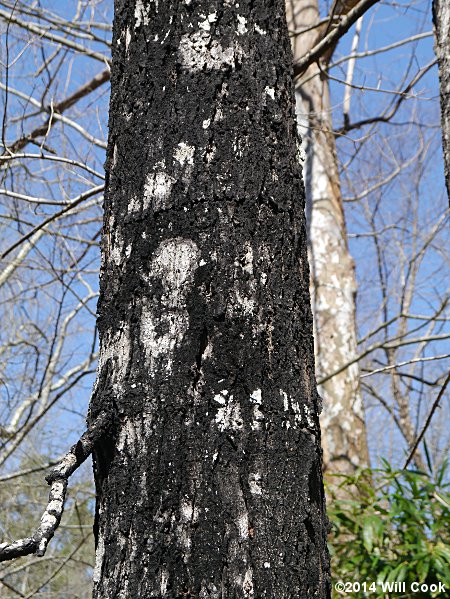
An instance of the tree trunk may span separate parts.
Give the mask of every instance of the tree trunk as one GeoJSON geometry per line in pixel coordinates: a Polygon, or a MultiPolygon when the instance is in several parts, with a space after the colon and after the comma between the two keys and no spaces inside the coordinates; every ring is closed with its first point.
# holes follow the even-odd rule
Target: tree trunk
{"type": "Polygon", "coordinates": [[[282,598],[330,597],[318,414],[319,402],[314,379],[314,361],[301,170],[299,166],[289,43],[282,0],[135,1],[115,0],[112,80],[98,328],[101,346],[97,380],[90,406],[90,421],[106,411],[112,423],[107,437],[95,448],[94,465],[97,492],[95,598],[282,598]]]}
{"type": "MultiPolygon", "coordinates": [[[[331,118],[332,111],[328,81],[316,62],[307,70],[297,88],[298,122],[300,132],[304,138],[306,153],[305,178],[306,182],[312,305],[315,329],[314,334],[318,381],[338,370],[357,356],[355,305],[356,284],[353,260],[349,252],[340,187],[336,150],[331,118]]],[[[364,414],[359,385],[359,368],[356,363],[320,385],[319,390],[324,400],[324,410],[321,416],[321,424],[323,432],[324,470],[330,473],[353,473],[358,466],[367,466],[369,462],[364,414]]],[[[317,1],[288,0],[288,20],[293,31],[310,28],[320,20],[317,1]]],[[[317,39],[317,28],[293,38],[294,60],[300,60],[313,46],[317,39]]]]}
{"type": "Polygon", "coordinates": [[[433,21],[435,29],[435,35],[436,41],[435,48],[439,66],[440,94],[443,148],[445,169],[445,177],[448,196],[450,201],[450,5],[448,0],[433,0],[433,21]]]}

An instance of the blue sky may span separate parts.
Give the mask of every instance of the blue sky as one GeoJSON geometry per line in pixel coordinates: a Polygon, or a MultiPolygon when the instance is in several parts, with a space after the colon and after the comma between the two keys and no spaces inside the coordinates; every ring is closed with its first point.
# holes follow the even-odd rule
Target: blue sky
{"type": "MultiPolygon", "coordinates": [[[[433,66],[413,89],[390,125],[379,125],[371,137],[367,137],[367,127],[337,139],[342,164],[350,163],[342,173],[342,189],[344,198],[361,191],[366,184],[393,171],[396,163],[406,162],[421,149],[424,168],[420,178],[417,162],[402,170],[398,177],[372,194],[367,201],[345,203],[351,253],[355,257],[358,282],[358,323],[361,336],[375,328],[380,319],[381,296],[378,285],[374,239],[369,236],[367,209],[376,213],[376,229],[387,229],[381,238],[386,246],[384,267],[391,282],[402,276],[398,268],[398,243],[407,253],[413,251],[415,219],[425,233],[443,212],[446,202],[440,141],[437,67],[433,66]],[[406,209],[402,226],[411,229],[399,232],[396,225],[406,209]]],[[[352,95],[351,122],[379,114],[398,97],[399,81],[405,87],[418,71],[434,59],[433,37],[425,37],[410,44],[357,61],[353,83],[366,89],[354,89],[352,95]]],[[[365,14],[358,52],[371,50],[420,34],[432,31],[431,4],[428,0],[402,1],[394,3],[381,3],[365,14]]],[[[50,323],[54,316],[54,298],[61,294],[61,286],[52,284],[50,275],[44,274],[42,266],[49,256],[60,266],[67,262],[70,252],[56,245],[54,237],[49,237],[40,247],[43,256],[36,257],[36,272],[47,285],[36,301],[30,293],[27,303],[14,306],[22,317],[50,323]]],[[[100,61],[78,55],[69,51],[52,58],[52,68],[60,61],[58,76],[51,83],[45,102],[67,96],[105,67],[100,61]]],[[[419,314],[429,314],[438,300],[448,271],[442,252],[443,236],[435,246],[430,248],[422,265],[412,308],[419,314]]],[[[52,69],[38,71],[36,64],[51,56],[55,46],[46,44],[43,55],[38,43],[32,43],[9,72],[11,85],[23,93],[39,99],[42,88],[48,83],[52,69]]],[[[62,447],[77,437],[81,430],[93,379],[93,375],[85,377],[76,389],[68,394],[58,418],[64,442],[55,441],[51,423],[46,431],[47,442],[62,447]]],[[[65,173],[63,187],[54,181],[61,165],[52,164],[46,174],[45,182],[36,177],[26,193],[60,199],[65,195],[72,198],[91,185],[83,172],[75,169],[65,173]]],[[[107,133],[108,85],[80,102],[70,114],[79,119],[92,134],[105,142],[107,133]]],[[[105,150],[89,144],[82,136],[64,125],[57,130],[68,134],[51,137],[53,148],[75,158],[78,154],[93,168],[102,171],[105,150]]],[[[85,311],[80,320],[81,333],[74,327],[64,360],[66,369],[77,362],[91,343],[96,299],[89,302],[91,313],[85,311]]],[[[108,24],[112,21],[112,0],[103,0],[92,15],[90,3],[86,4],[85,18],[108,24]]],[[[331,80],[334,126],[341,127],[344,84],[331,80]]],[[[77,1],[44,0],[41,4],[73,22],[77,1]]],[[[93,247],[84,259],[83,265],[92,271],[85,279],[94,289],[97,285],[98,248],[93,247]]],[[[9,114],[32,113],[30,103],[9,96],[9,114]]],[[[27,212],[26,223],[36,223],[56,209],[52,205],[27,212]]],[[[339,44],[333,60],[338,60],[349,53],[353,30],[339,44]]],[[[101,206],[91,208],[98,220],[84,225],[83,235],[95,236],[101,206]]],[[[23,365],[18,352],[9,367],[9,377],[18,379],[23,365]]],[[[412,383],[412,396],[423,403],[422,415],[428,400],[419,384],[412,383]]],[[[3,242],[6,246],[21,233],[7,222],[3,242]]],[[[80,40],[92,50],[108,55],[107,43],[80,40]]],[[[22,125],[19,121],[8,128],[7,137],[10,142],[20,136],[22,125]]],[[[435,378],[443,368],[442,362],[426,365],[426,376],[435,378]]],[[[22,41],[11,47],[10,62],[30,40],[22,33],[22,41]]],[[[332,78],[345,79],[347,62],[330,70],[332,78]]],[[[18,189],[26,179],[19,170],[7,183],[18,189]]],[[[375,458],[386,454],[378,436],[371,446],[375,458]]],[[[79,300],[68,292],[62,313],[67,313],[79,300]]],[[[398,297],[394,295],[388,301],[388,312],[393,315],[398,307],[398,297]]],[[[41,116],[28,118],[24,126],[25,131],[40,121],[41,116]]],[[[101,39],[110,40],[110,32],[99,28],[94,31],[101,39]]],[[[61,226],[69,234],[75,220],[67,219],[61,226]]],[[[441,352],[442,346],[429,345],[427,352],[441,352]]],[[[389,384],[380,380],[380,387],[389,395],[389,384]]],[[[73,289],[84,294],[85,289],[79,281],[73,289]]],[[[404,349],[405,358],[411,355],[411,349],[404,349]]],[[[29,168],[39,170],[40,166],[34,163],[29,168]]]]}

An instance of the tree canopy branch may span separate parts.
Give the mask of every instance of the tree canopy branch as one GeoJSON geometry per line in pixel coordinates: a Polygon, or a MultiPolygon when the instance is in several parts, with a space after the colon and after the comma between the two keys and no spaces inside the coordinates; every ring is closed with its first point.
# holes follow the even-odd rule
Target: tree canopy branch
{"type": "Polygon", "coordinates": [[[337,42],[363,14],[375,4],[379,0],[362,0],[343,17],[337,25],[333,26],[325,36],[308,52],[298,61],[294,65],[294,78],[303,74],[309,66],[315,62],[337,43],[337,42]]]}

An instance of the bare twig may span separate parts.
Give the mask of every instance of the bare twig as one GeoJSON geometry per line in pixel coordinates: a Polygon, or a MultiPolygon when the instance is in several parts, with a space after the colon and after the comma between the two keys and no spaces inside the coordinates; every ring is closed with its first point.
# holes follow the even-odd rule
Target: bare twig
{"type": "Polygon", "coordinates": [[[105,55],[99,52],[93,51],[86,47],[66,37],[57,35],[31,22],[22,20],[8,12],[0,9],[0,18],[10,22],[26,30],[52,42],[66,47],[83,55],[83,54],[101,62],[106,65],[110,60],[105,55]]]}
{"type": "Polygon", "coordinates": [[[318,380],[317,383],[320,385],[349,368],[353,364],[361,360],[369,354],[379,349],[388,350],[408,345],[425,342],[443,340],[449,338],[450,334],[441,334],[439,335],[428,335],[423,337],[407,339],[402,337],[401,335],[398,341],[393,340],[389,341],[385,340],[374,344],[370,346],[364,351],[353,359],[344,364],[340,368],[318,380]]]}
{"type": "Polygon", "coordinates": [[[366,373],[361,375],[360,378],[364,378],[376,374],[398,368],[399,367],[415,363],[432,361],[450,358],[450,354],[441,355],[428,357],[417,358],[394,364],[388,365],[383,367],[366,373]]]}
{"type": "Polygon", "coordinates": [[[50,216],[26,234],[24,235],[7,249],[3,253],[0,257],[0,259],[4,259],[8,255],[15,249],[31,237],[38,231],[43,228],[51,222],[61,217],[87,199],[103,191],[105,185],[99,185],[81,194],[61,210],[50,216]]]}
{"type": "Polygon", "coordinates": [[[446,379],[435,400],[433,404],[423,428],[416,440],[404,465],[403,469],[407,468],[413,458],[415,453],[427,430],[431,422],[433,416],[446,389],[450,381],[450,372],[449,372],[446,379]]]}

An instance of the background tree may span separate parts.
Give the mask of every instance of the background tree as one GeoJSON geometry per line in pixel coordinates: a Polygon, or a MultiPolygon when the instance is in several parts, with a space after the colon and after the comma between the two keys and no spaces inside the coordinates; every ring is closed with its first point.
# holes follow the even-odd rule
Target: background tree
{"type": "Polygon", "coordinates": [[[440,93],[441,110],[442,118],[442,134],[445,166],[447,191],[450,201],[450,84],[449,80],[450,76],[450,43],[448,33],[450,29],[450,8],[447,2],[440,0],[433,0],[433,21],[435,29],[436,43],[436,52],[439,63],[440,93]]]}
{"type": "MultiPolygon", "coordinates": [[[[312,304],[315,328],[316,376],[324,382],[319,388],[325,406],[321,418],[323,432],[324,466],[326,472],[334,473],[338,472],[353,473],[356,468],[368,465],[369,460],[363,407],[359,385],[359,368],[355,358],[357,354],[357,339],[354,301],[356,290],[353,260],[349,253],[339,176],[339,171],[333,127],[329,84],[326,73],[332,53],[330,49],[301,71],[298,66],[296,83],[298,124],[306,152],[305,181],[309,205],[307,210],[310,254],[312,304]],[[353,361],[352,365],[344,370],[342,366],[353,361]],[[339,371],[332,379],[328,374],[339,371]]],[[[288,2],[288,24],[291,30],[295,64],[299,64],[328,33],[346,17],[351,4],[334,5],[326,22],[321,24],[318,2],[299,0],[288,2]]]]}
{"type": "MultiPolygon", "coordinates": [[[[333,448],[337,445],[343,450],[332,454],[337,469],[351,466],[351,456],[356,453],[355,462],[365,453],[352,451],[352,444],[365,437],[360,435],[361,412],[352,415],[351,402],[358,406],[356,387],[351,384],[352,370],[363,360],[367,362],[363,390],[367,404],[372,408],[374,400],[389,411],[391,421],[411,449],[419,431],[415,400],[416,391],[410,377],[423,380],[419,371],[427,360],[446,357],[446,351],[436,351],[432,341],[447,338],[448,333],[407,337],[415,328],[411,307],[420,303],[425,251],[429,261],[440,263],[440,258],[432,250],[448,217],[444,204],[442,216],[435,219],[436,226],[418,227],[418,219],[428,222],[419,201],[424,189],[426,156],[434,152],[432,115],[420,116],[420,101],[414,88],[427,77],[435,61],[419,67],[408,82],[392,79],[392,91],[369,85],[375,66],[369,62],[382,59],[398,48],[410,47],[410,54],[397,56],[397,64],[401,60],[408,78],[413,68],[418,43],[424,44],[432,34],[423,30],[426,21],[412,20],[411,27],[405,38],[378,48],[366,48],[371,35],[376,30],[373,20],[364,28],[361,16],[370,3],[334,3],[332,8],[290,1],[287,16],[292,20],[291,33],[297,58],[296,69],[302,83],[298,90],[310,90],[300,103],[299,114],[307,140],[306,169],[307,196],[311,198],[310,223],[320,228],[310,235],[311,255],[321,256],[316,273],[315,260],[311,262],[312,280],[324,299],[312,303],[316,313],[316,351],[326,353],[326,359],[317,361],[322,371],[318,376],[325,400],[323,419],[325,436],[330,435],[333,448]],[[392,314],[380,324],[359,341],[366,346],[361,352],[340,341],[335,352],[335,331],[342,330],[342,340],[351,341],[352,321],[348,318],[346,327],[341,327],[337,321],[352,310],[341,310],[334,316],[335,305],[328,296],[334,292],[347,299],[348,307],[352,304],[351,266],[339,181],[343,177],[345,216],[351,228],[350,240],[358,240],[358,254],[364,253],[366,259],[356,264],[361,268],[360,282],[363,293],[367,281],[371,295],[375,289],[386,290],[373,303],[372,320],[390,314],[393,298],[399,296],[401,319],[392,314]],[[397,209],[393,214],[388,200],[381,200],[397,180],[400,195],[408,188],[415,199],[412,217],[407,215],[411,205],[411,197],[396,203],[397,209]],[[344,49],[328,42],[349,19],[359,17],[353,37],[343,41],[344,49]],[[386,144],[392,148],[387,156],[387,169],[375,167],[373,156],[386,144]],[[388,256],[394,230],[404,229],[402,240],[394,240],[395,248],[404,247],[403,251],[388,256]],[[334,405],[333,395],[339,389],[338,398],[347,397],[351,403],[345,411],[334,405]],[[400,145],[407,147],[416,136],[418,151],[408,158],[400,145]],[[370,95],[387,97],[386,107],[374,114],[381,106],[372,102],[370,95]],[[381,359],[389,368],[378,377],[379,368],[370,364],[381,359]],[[357,51],[360,35],[365,35],[366,51],[357,51]],[[366,266],[371,263],[378,264],[373,281],[366,266]],[[395,365],[399,362],[407,362],[409,372],[404,374],[395,365]],[[380,351],[393,335],[384,362],[380,351]],[[365,218],[380,221],[376,229],[370,223],[364,228],[365,218]],[[372,336],[385,332],[385,339],[374,343],[372,336]],[[344,126],[333,129],[332,122],[341,118],[344,126]],[[387,375],[392,379],[391,388],[387,393],[385,383],[387,375]],[[397,274],[383,272],[389,262],[397,274]],[[406,179],[409,167],[415,171],[408,184],[406,179]],[[410,347],[416,347],[416,356],[407,353],[410,347]],[[328,367],[329,360],[335,360],[336,368],[328,367]],[[366,203],[361,220],[359,206],[366,203]],[[332,151],[335,138],[337,142],[337,154],[332,151]],[[320,338],[328,329],[328,336],[320,343],[320,338]],[[341,254],[330,260],[334,250],[341,254]],[[421,124],[427,117],[431,126],[421,124]],[[326,385],[331,385],[331,393],[327,394],[326,385]],[[355,358],[344,359],[345,352],[355,358]],[[342,377],[340,385],[331,384],[342,377]],[[375,252],[369,249],[373,239],[375,252]],[[394,405],[385,399],[392,396],[394,405]],[[395,277],[403,269],[397,283],[395,277]],[[315,212],[320,205],[323,213],[315,212]]],[[[386,431],[385,425],[372,427],[373,450],[384,452],[386,435],[376,436],[375,429],[386,431]]],[[[445,310],[448,295],[444,292],[431,300],[436,318],[445,310]]],[[[369,304],[364,299],[359,305],[360,325],[364,329],[363,314],[369,304]]],[[[415,450],[414,459],[422,469],[427,468],[420,450],[415,450]]],[[[439,377],[427,381],[429,391],[441,382],[445,366],[439,377]]],[[[430,313],[428,322],[445,329],[444,319],[439,326],[430,313]]],[[[419,404],[426,402],[421,387],[419,404]]],[[[437,467],[443,455],[435,452],[437,467]]],[[[387,19],[392,18],[392,12],[379,16],[387,19]]],[[[374,416],[381,417],[376,404],[374,416]]]]}

